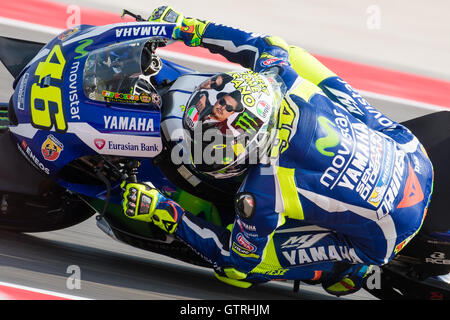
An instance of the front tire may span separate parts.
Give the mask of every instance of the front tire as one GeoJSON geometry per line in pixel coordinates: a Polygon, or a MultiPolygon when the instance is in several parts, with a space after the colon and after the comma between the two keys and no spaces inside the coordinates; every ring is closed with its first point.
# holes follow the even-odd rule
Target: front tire
{"type": "Polygon", "coordinates": [[[51,231],[66,228],[78,224],[92,216],[96,211],[89,206],[76,195],[69,192],[57,186],[44,195],[34,196],[20,194],[0,191],[0,229],[15,232],[40,232],[51,231]]]}

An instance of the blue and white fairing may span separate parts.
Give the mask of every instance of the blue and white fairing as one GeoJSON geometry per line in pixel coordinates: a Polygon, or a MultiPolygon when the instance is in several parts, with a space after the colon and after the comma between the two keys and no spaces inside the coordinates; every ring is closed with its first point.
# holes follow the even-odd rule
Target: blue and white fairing
{"type": "MultiPolygon", "coordinates": [[[[15,92],[13,96],[14,106],[18,125],[9,127],[17,142],[18,148],[31,163],[45,174],[53,176],[68,163],[83,156],[99,154],[140,158],[153,158],[161,151],[162,145],[160,134],[160,108],[149,100],[137,99],[131,92],[120,92],[99,87],[96,92],[103,96],[94,97],[86,88],[87,76],[87,61],[93,61],[105,52],[116,52],[131,46],[142,46],[148,39],[156,37],[171,40],[174,24],[137,23],[121,23],[98,27],[87,25],[82,25],[66,31],[48,43],[24,69],[14,83],[15,92]]],[[[166,80],[172,81],[191,70],[163,60],[163,66],[160,72],[153,78],[158,84],[166,80]]],[[[103,67],[115,70],[117,75],[123,74],[128,69],[118,70],[109,57],[103,67]]]]}

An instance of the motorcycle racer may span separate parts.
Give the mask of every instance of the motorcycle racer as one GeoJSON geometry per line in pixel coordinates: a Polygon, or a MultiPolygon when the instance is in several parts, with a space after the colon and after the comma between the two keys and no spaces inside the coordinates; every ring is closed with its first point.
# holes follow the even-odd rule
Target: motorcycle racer
{"type": "Polygon", "coordinates": [[[405,127],[388,118],[373,107],[346,82],[301,48],[289,45],[279,37],[258,35],[210,22],[185,17],[166,5],[154,11],[149,20],[178,23],[172,37],[190,46],[201,46],[249,69],[217,75],[198,87],[187,102],[183,122],[193,151],[199,144],[204,152],[211,144],[196,140],[195,129],[217,129],[227,142],[212,146],[223,145],[227,156],[212,156],[220,161],[192,163],[196,170],[207,176],[220,179],[243,174],[245,178],[235,198],[235,222],[228,228],[218,227],[186,211],[172,199],[168,199],[148,183],[123,183],[124,195],[123,208],[127,217],[152,223],[185,242],[214,266],[216,277],[220,280],[241,287],[276,279],[296,279],[320,281],[327,292],[338,295],[356,292],[360,288],[372,265],[386,264],[408,243],[421,227],[432,192],[433,169],[424,149],[415,136],[405,127]],[[255,150],[269,156],[255,163],[249,163],[255,150]]]}

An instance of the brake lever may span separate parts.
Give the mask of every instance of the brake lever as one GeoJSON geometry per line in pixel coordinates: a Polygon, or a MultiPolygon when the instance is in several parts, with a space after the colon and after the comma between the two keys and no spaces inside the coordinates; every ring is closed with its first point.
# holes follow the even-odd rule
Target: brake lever
{"type": "Polygon", "coordinates": [[[142,22],[142,21],[146,21],[146,20],[142,18],[142,16],[135,14],[125,9],[123,9],[121,16],[122,20],[126,14],[127,15],[128,15],[132,17],[137,21],[142,22]]]}
{"type": "Polygon", "coordinates": [[[126,180],[132,183],[137,183],[137,177],[138,169],[141,163],[140,162],[140,161],[135,160],[131,160],[126,164],[127,174],[128,178],[126,180]]]}
{"type": "MultiPolygon", "coordinates": [[[[132,160],[128,161],[125,165],[125,173],[120,171],[110,162],[106,158],[102,159],[109,165],[110,165],[112,169],[117,170],[120,175],[122,179],[132,183],[137,183],[137,178],[138,168],[141,164],[140,161],[132,160]]],[[[100,211],[99,214],[96,218],[99,220],[103,219],[107,210],[108,209],[111,197],[111,193],[112,189],[111,184],[107,177],[101,172],[101,166],[97,168],[96,173],[97,177],[105,184],[107,191],[105,199],[105,204],[101,213],[100,211]]]]}

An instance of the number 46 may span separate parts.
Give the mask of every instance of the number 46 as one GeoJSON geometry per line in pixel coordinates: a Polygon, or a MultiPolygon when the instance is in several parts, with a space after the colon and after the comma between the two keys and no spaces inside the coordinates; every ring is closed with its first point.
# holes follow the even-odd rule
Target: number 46
{"type": "Polygon", "coordinates": [[[63,109],[61,89],[50,85],[50,79],[62,80],[65,65],[66,61],[59,45],[55,45],[47,56],[46,60],[39,63],[37,67],[34,75],[39,77],[38,81],[32,85],[30,94],[31,100],[31,119],[32,125],[38,128],[49,130],[54,126],[56,132],[63,132],[67,131],[67,124],[63,109]]]}

